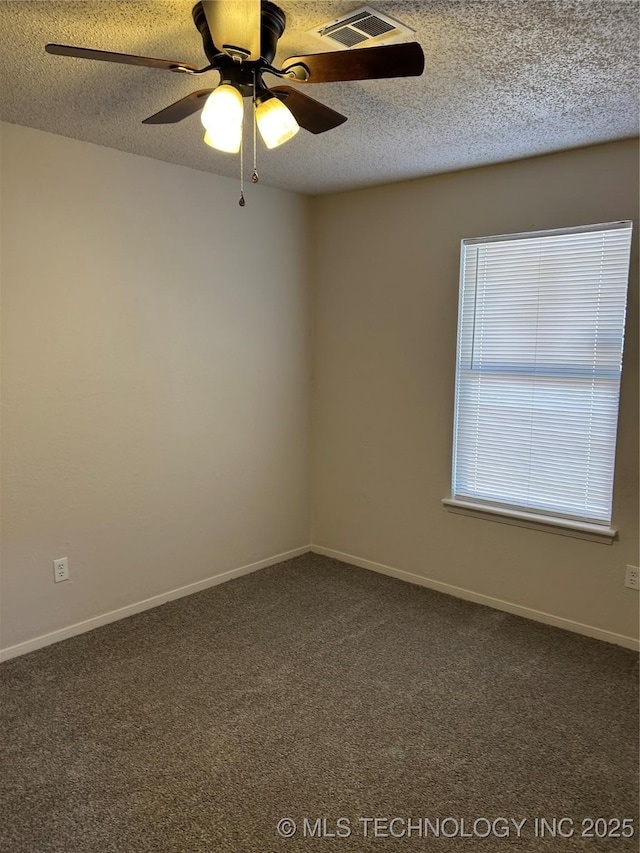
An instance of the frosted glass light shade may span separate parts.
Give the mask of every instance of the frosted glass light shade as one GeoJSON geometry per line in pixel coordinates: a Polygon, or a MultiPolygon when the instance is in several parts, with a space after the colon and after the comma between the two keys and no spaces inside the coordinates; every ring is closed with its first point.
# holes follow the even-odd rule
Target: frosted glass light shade
{"type": "Polygon", "coordinates": [[[209,96],[201,113],[201,121],[206,131],[204,139],[205,143],[219,150],[229,153],[238,153],[241,144],[244,107],[243,98],[238,90],[227,84],[221,84],[209,96]]]}
{"type": "Polygon", "coordinates": [[[259,102],[256,107],[256,119],[259,131],[266,146],[270,149],[277,147],[292,138],[299,131],[299,125],[290,110],[275,96],[259,102]]]}
{"type": "Polygon", "coordinates": [[[237,153],[240,149],[242,137],[242,126],[231,125],[231,126],[216,129],[212,131],[206,131],[204,135],[204,142],[211,147],[226,153],[237,153]]]}

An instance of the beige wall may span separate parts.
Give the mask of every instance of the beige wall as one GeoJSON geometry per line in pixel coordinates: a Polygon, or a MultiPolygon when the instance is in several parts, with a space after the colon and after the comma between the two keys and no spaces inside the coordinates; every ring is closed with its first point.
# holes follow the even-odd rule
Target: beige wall
{"type": "Polygon", "coordinates": [[[635,141],[624,141],[555,155],[315,199],[313,211],[314,339],[313,542],[319,546],[421,577],[618,634],[638,637],[638,594],[623,587],[625,564],[638,564],[638,149],[635,141]],[[460,242],[462,238],[611,221],[634,218],[635,225],[614,503],[614,524],[619,530],[619,541],[608,545],[447,513],[439,502],[450,493],[451,452],[460,242]]]}
{"type": "Polygon", "coordinates": [[[239,182],[4,123],[1,138],[2,212],[2,437],[3,509],[0,645],[6,647],[159,594],[308,544],[308,428],[309,342],[305,199],[264,187],[248,188],[246,208],[238,208],[239,182]],[[71,582],[53,585],[52,559],[68,556],[71,582]]]}
{"type": "Polygon", "coordinates": [[[306,545],[309,541],[309,307],[314,315],[313,486],[314,544],[426,579],[627,636],[637,636],[638,595],[621,585],[625,563],[638,564],[638,237],[636,221],[613,518],[621,537],[610,546],[449,514],[439,504],[449,494],[459,247],[464,237],[637,217],[637,144],[624,142],[487,168],[310,200],[263,187],[249,188],[247,208],[237,207],[238,182],[4,123],[0,137],[2,333],[2,550],[0,648],[12,646],[306,545]],[[67,555],[72,581],[53,585],[51,561],[67,555]]]}

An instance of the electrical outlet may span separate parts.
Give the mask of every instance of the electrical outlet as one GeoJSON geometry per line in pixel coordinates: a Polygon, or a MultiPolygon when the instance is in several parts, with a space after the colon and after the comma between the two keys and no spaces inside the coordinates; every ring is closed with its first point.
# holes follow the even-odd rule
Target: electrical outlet
{"type": "Polygon", "coordinates": [[[68,559],[65,557],[53,561],[54,577],[54,581],[55,583],[69,580],[68,559]]]}
{"type": "Polygon", "coordinates": [[[626,566],[625,581],[625,587],[636,590],[640,590],[640,568],[634,566],[628,565],[626,566]]]}

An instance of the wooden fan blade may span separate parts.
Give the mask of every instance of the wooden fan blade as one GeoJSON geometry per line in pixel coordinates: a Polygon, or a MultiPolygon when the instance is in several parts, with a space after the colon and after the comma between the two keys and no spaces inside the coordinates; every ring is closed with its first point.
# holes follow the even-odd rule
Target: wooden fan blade
{"type": "Polygon", "coordinates": [[[200,110],[204,105],[206,97],[214,90],[210,88],[196,91],[190,94],[153,115],[145,119],[142,123],[149,124],[161,124],[178,122],[200,110]]]}
{"type": "Polygon", "coordinates": [[[322,133],[340,125],[346,121],[347,117],[333,110],[325,105],[293,88],[286,86],[277,86],[268,90],[285,104],[301,127],[315,134],[322,133]]]}
{"type": "Polygon", "coordinates": [[[251,61],[256,61],[260,59],[261,0],[202,0],[202,5],[212,40],[218,49],[228,50],[229,46],[241,48],[249,52],[245,58],[251,61]]]}
{"type": "Polygon", "coordinates": [[[184,69],[194,71],[198,71],[197,66],[192,64],[178,61],[153,58],[106,51],[70,46],[54,44],[47,44],[44,49],[50,54],[133,65],[158,68],[175,71],[184,69]]]}
{"type": "Polygon", "coordinates": [[[419,76],[424,71],[424,55],[421,47],[417,42],[340,51],[331,51],[324,53],[289,57],[284,61],[282,70],[298,82],[319,83],[413,76],[419,76]]]}

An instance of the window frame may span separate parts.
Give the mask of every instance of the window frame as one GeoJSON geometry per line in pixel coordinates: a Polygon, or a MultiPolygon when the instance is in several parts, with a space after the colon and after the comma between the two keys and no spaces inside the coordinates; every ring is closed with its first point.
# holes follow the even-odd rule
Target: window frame
{"type": "MultiPolygon", "coordinates": [[[[617,537],[617,531],[612,525],[612,521],[602,522],[535,508],[510,504],[508,498],[503,501],[470,497],[455,491],[456,481],[456,463],[459,415],[460,350],[463,326],[463,296],[465,284],[465,249],[469,246],[543,237],[581,234],[607,230],[630,229],[630,245],[633,238],[633,223],[629,219],[611,222],[571,227],[463,239],[461,243],[458,312],[456,346],[455,392],[451,475],[451,496],[442,500],[443,507],[449,511],[486,519],[609,544],[617,537]]],[[[612,471],[611,516],[614,508],[615,469],[617,448],[614,438],[614,457],[612,471]]],[[[622,326],[622,353],[624,348],[626,313],[626,306],[622,326]]],[[[619,420],[620,384],[618,390],[616,421],[616,433],[619,420]]],[[[628,298],[629,270],[627,270],[625,304],[628,298]]],[[[619,378],[621,383],[622,369],[621,363],[619,378]]]]}

